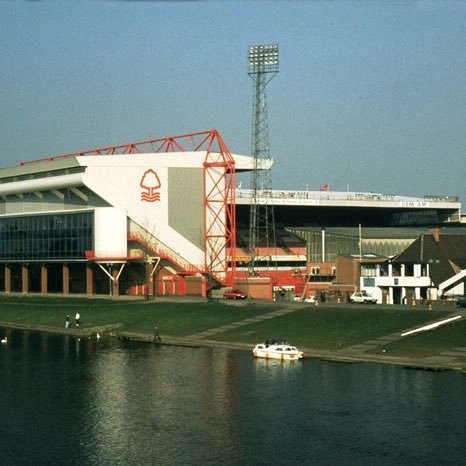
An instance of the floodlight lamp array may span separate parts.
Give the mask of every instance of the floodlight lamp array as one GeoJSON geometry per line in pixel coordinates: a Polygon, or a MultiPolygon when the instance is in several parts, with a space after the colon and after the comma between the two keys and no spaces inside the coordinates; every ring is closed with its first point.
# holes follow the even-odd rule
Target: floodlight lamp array
{"type": "Polygon", "coordinates": [[[279,53],[278,44],[270,44],[268,45],[258,45],[249,47],[248,60],[248,73],[273,72],[278,72],[279,68],[279,53]]]}

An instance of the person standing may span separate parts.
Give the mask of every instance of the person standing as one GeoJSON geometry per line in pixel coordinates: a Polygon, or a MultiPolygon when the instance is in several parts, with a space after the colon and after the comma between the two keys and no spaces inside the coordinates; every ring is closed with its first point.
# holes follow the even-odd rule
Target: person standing
{"type": "Polygon", "coordinates": [[[76,311],[75,320],[75,324],[76,326],[80,326],[80,315],[79,310],[77,313],[76,311]]]}
{"type": "Polygon", "coordinates": [[[65,328],[69,328],[70,324],[70,316],[68,313],[65,318],[65,328]]]}

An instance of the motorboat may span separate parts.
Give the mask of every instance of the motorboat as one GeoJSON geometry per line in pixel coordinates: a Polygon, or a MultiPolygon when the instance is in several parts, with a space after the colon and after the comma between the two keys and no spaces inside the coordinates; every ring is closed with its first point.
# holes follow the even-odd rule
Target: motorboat
{"type": "Polygon", "coordinates": [[[292,361],[297,360],[303,358],[303,352],[298,350],[296,347],[291,345],[286,342],[286,340],[274,338],[267,340],[263,343],[259,343],[254,347],[253,352],[254,357],[261,358],[271,359],[288,360],[292,361]]]}

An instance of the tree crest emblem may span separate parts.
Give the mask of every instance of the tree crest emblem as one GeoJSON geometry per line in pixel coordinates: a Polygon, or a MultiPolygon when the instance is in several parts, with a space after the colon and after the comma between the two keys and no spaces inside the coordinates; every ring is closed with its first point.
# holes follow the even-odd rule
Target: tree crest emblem
{"type": "Polygon", "coordinates": [[[156,172],[152,169],[148,169],[143,175],[140,182],[140,187],[143,189],[141,193],[141,201],[150,202],[160,201],[160,192],[156,192],[161,186],[160,180],[156,172]]]}

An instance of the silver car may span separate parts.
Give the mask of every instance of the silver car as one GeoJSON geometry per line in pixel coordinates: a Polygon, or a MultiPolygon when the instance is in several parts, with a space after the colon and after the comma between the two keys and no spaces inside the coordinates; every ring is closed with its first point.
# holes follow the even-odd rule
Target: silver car
{"type": "Polygon", "coordinates": [[[369,294],[364,290],[363,291],[355,292],[350,296],[349,302],[352,303],[370,303],[374,304],[377,302],[377,298],[376,298],[369,294]]]}

